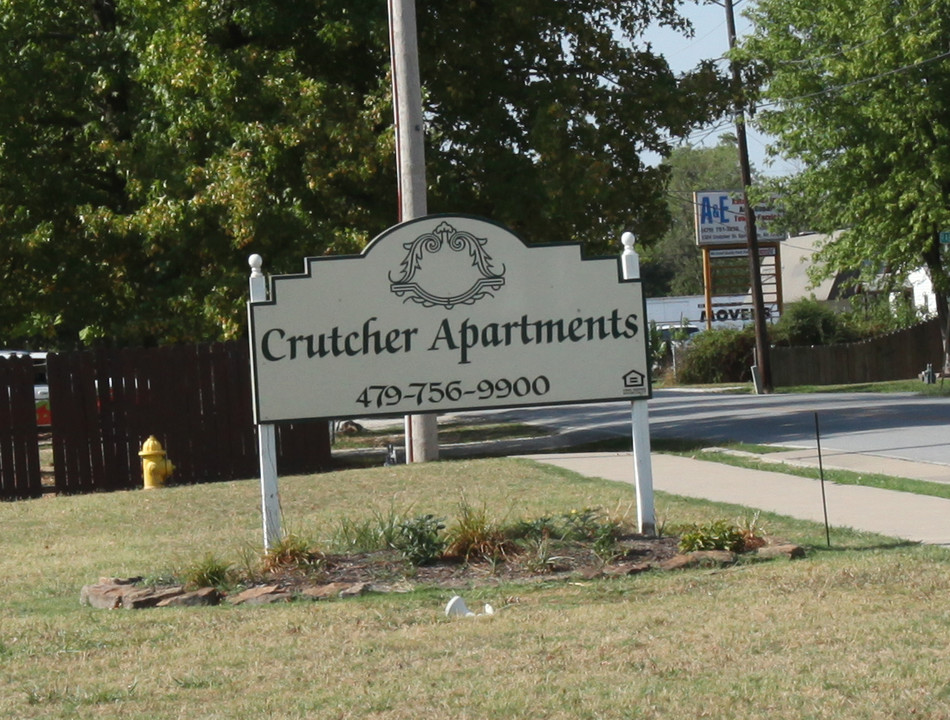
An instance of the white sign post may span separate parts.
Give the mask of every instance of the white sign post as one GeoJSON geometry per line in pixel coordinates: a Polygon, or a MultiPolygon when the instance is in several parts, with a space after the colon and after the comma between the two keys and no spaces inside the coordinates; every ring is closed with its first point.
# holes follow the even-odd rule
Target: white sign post
{"type": "MultiPolygon", "coordinates": [[[[257,422],[262,502],[264,549],[269,550],[280,541],[281,524],[278,488],[276,435],[274,423],[265,423],[257,422]]],[[[253,255],[248,259],[251,270],[249,282],[250,288],[250,299],[251,303],[266,301],[268,296],[266,279],[261,270],[263,261],[260,255],[253,255]]]]}
{"type": "MultiPolygon", "coordinates": [[[[634,465],[634,475],[637,498],[638,527],[641,534],[656,535],[655,505],[654,501],[648,407],[647,399],[635,399],[631,403],[632,429],[632,450],[634,465]]],[[[622,242],[624,249],[622,257],[623,276],[625,280],[640,280],[639,257],[635,250],[635,236],[630,232],[622,234],[622,242]]]]}
{"type": "Polygon", "coordinates": [[[272,277],[270,297],[250,301],[249,312],[255,419],[261,426],[284,420],[336,419],[619,400],[645,400],[634,404],[634,443],[642,531],[654,530],[646,403],[650,390],[645,305],[632,240],[621,258],[582,259],[578,243],[529,246],[505,228],[479,217],[425,216],[394,226],[372,241],[360,256],[307,258],[303,274],[272,277]]]}

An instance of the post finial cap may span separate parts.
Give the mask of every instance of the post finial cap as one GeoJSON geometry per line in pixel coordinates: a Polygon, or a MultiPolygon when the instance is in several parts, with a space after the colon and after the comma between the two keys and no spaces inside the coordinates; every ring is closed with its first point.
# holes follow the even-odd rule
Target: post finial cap
{"type": "Polygon", "coordinates": [[[248,263],[251,269],[251,274],[254,276],[258,276],[262,274],[261,272],[263,260],[260,254],[251,254],[248,259],[248,263]]]}

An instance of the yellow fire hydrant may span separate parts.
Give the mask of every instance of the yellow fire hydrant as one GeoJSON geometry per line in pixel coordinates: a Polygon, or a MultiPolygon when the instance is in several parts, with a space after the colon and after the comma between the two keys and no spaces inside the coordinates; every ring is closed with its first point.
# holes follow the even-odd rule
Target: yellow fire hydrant
{"type": "Polygon", "coordinates": [[[139,454],[142,459],[142,469],[144,484],[144,489],[151,489],[163,487],[167,478],[174,472],[174,464],[165,457],[166,453],[161,444],[154,436],[150,436],[143,444],[139,454]]]}

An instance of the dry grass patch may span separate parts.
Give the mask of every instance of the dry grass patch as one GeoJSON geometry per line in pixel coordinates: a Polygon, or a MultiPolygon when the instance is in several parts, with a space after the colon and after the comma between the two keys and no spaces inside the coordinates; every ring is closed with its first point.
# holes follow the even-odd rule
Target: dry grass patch
{"type": "MultiPolygon", "coordinates": [[[[490,602],[498,611],[493,617],[447,619],[442,611],[455,589],[253,608],[231,607],[108,612],[78,607],[78,588],[104,574],[142,574],[211,552],[220,558],[260,544],[259,488],[253,481],[164,490],[61,498],[0,505],[0,571],[5,579],[0,616],[0,716],[14,718],[380,718],[564,718],[768,717],[772,719],[950,717],[949,612],[939,600],[950,592],[950,557],[944,549],[913,546],[857,533],[837,532],[834,551],[823,551],[823,528],[769,515],[758,519],[773,534],[817,545],[806,562],[776,562],[603,580],[475,587],[461,590],[471,608],[490,602]]],[[[319,546],[345,516],[358,520],[393,507],[450,518],[463,494],[495,517],[534,518],[629,503],[632,487],[583,478],[532,463],[497,460],[393,468],[281,479],[285,523],[319,546]]],[[[668,525],[732,519],[750,511],[660,495],[659,508],[668,525]]]]}

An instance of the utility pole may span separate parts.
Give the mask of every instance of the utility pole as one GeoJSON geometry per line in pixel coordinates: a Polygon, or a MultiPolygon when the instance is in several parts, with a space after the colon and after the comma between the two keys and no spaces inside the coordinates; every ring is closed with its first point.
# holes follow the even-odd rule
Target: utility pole
{"type": "MultiPolygon", "coordinates": [[[[758,377],[755,384],[757,392],[769,393],[773,392],[769,345],[761,277],[761,264],[754,209],[749,200],[749,190],[752,184],[744,113],[741,106],[741,102],[737,101],[735,108],[735,118],[740,164],[740,169],[746,213],[746,228],[756,348],[756,358],[758,377]]],[[[729,50],[735,48],[736,38],[735,20],[732,0],[723,0],[727,16],[729,50]]],[[[730,60],[731,71],[734,87],[739,87],[742,81],[735,62],[730,60]]]]}
{"type": "MultiPolygon", "coordinates": [[[[414,0],[388,0],[393,94],[396,135],[396,156],[399,205],[399,221],[403,222],[427,215],[426,183],[424,149],[424,129],[414,0]]],[[[405,416],[406,462],[423,462],[439,459],[437,417],[433,414],[405,416]]]]}

